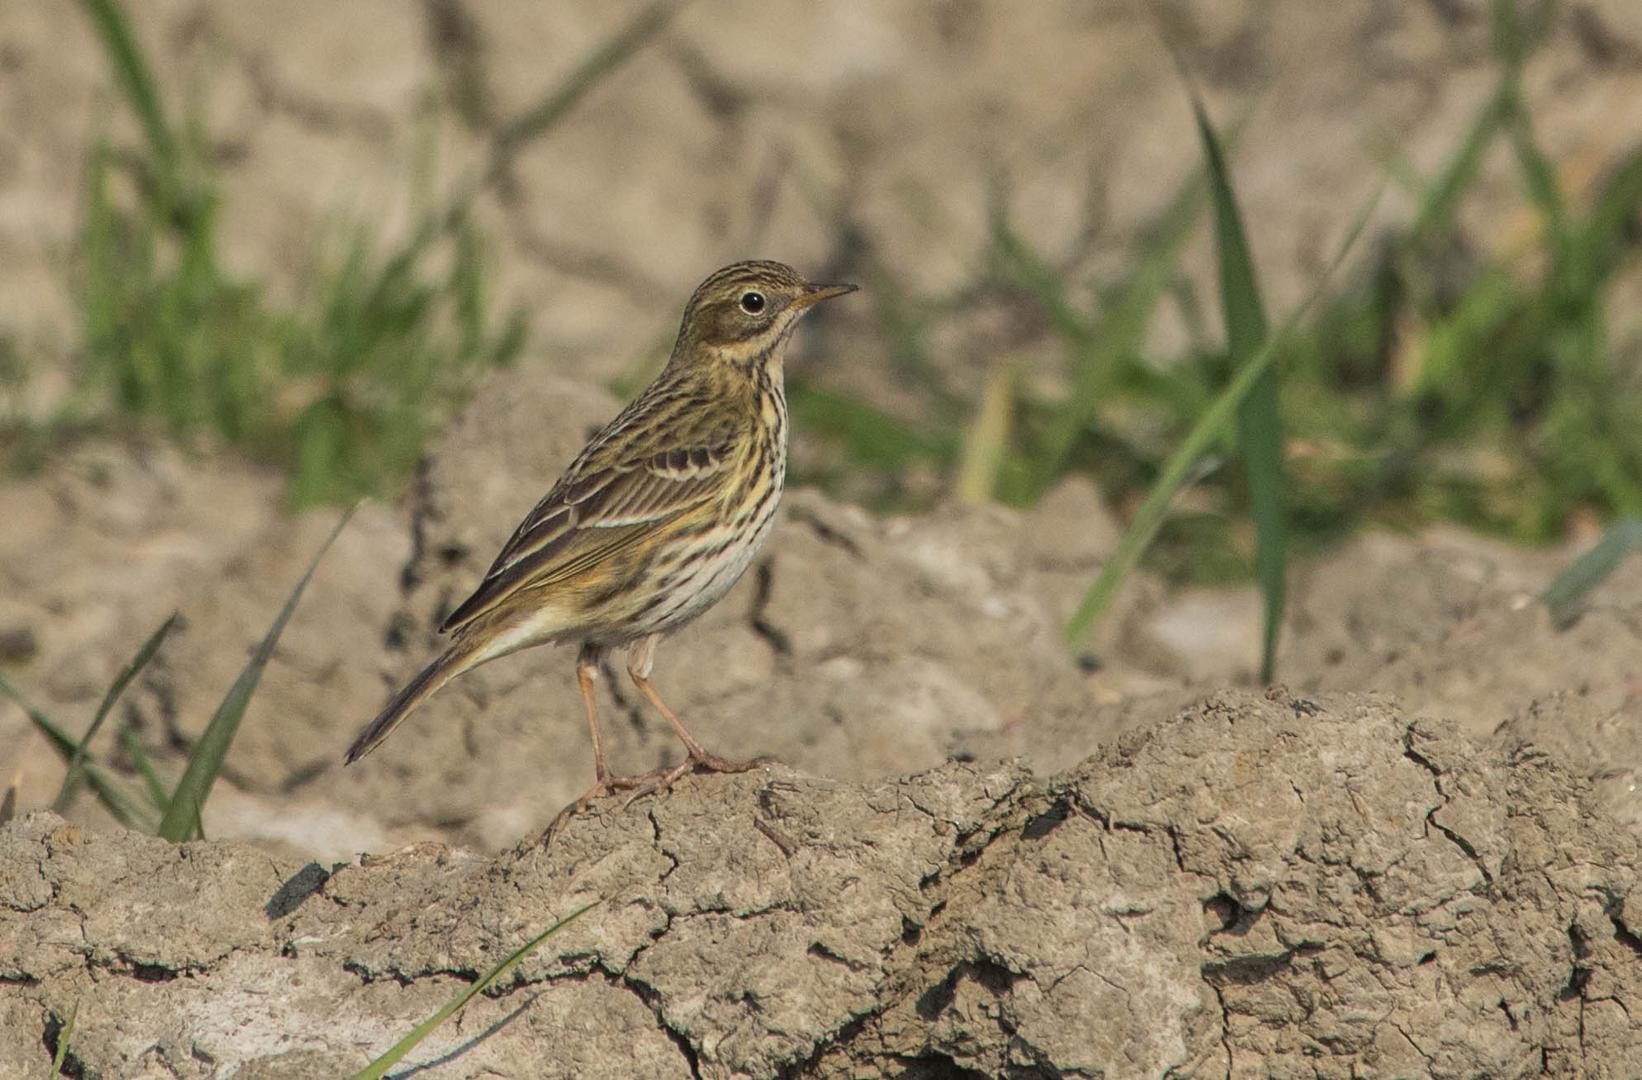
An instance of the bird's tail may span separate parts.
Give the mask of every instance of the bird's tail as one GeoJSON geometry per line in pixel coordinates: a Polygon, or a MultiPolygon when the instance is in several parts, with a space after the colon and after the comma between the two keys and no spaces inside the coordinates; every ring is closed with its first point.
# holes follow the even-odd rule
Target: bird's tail
{"type": "Polygon", "coordinates": [[[370,752],[381,742],[419,705],[453,678],[472,667],[479,658],[477,649],[457,642],[442,655],[430,664],[396,694],[369,725],[362,730],[346,753],[345,764],[352,764],[370,752]]]}

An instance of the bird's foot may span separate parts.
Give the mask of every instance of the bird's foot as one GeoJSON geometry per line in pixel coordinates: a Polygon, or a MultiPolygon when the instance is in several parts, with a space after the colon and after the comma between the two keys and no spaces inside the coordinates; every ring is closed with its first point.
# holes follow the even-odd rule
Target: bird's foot
{"type": "Polygon", "coordinates": [[[704,751],[687,756],[680,764],[670,767],[661,767],[631,779],[640,781],[623,802],[621,807],[625,808],[641,797],[667,791],[681,777],[692,772],[726,773],[747,771],[759,766],[761,761],[734,761],[704,751]]]}
{"type": "Polygon", "coordinates": [[[597,800],[623,792],[637,789],[649,782],[650,773],[628,776],[607,775],[598,779],[595,784],[575,800],[565,806],[552,821],[544,832],[544,838],[552,838],[569,819],[586,811],[597,800]]]}
{"type": "Polygon", "coordinates": [[[578,814],[584,812],[597,800],[625,792],[643,790],[650,781],[653,772],[625,776],[609,775],[603,777],[566,808],[565,814],[578,814]]]}
{"type": "Polygon", "coordinates": [[[703,751],[700,755],[693,754],[677,765],[659,767],[644,773],[624,776],[609,775],[600,779],[577,799],[565,807],[549,826],[546,835],[551,836],[569,819],[586,811],[597,800],[620,794],[626,796],[620,805],[623,810],[642,797],[667,791],[679,779],[690,772],[727,773],[748,771],[766,763],[768,759],[736,761],[703,751]]]}

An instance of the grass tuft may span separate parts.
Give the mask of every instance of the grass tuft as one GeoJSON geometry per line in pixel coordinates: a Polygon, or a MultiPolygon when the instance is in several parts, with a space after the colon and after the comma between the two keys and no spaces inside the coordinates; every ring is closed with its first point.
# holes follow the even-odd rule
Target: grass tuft
{"type": "MultiPolygon", "coordinates": [[[[287,468],[292,502],[300,506],[340,502],[376,492],[409,474],[428,437],[480,370],[512,363],[524,346],[527,328],[517,311],[498,323],[490,316],[483,245],[465,224],[445,235],[426,225],[384,252],[364,229],[355,229],[335,253],[317,256],[304,293],[289,308],[272,304],[260,284],[234,276],[220,262],[219,200],[210,177],[198,181],[180,215],[152,189],[146,195],[123,192],[121,166],[106,145],[92,151],[75,286],[90,387],[126,415],[150,418],[179,440],[217,439],[287,468]]],[[[188,142],[188,154],[204,153],[198,142],[188,142]]]]}
{"type": "Polygon", "coordinates": [[[102,805],[122,825],[179,843],[202,835],[201,812],[244,713],[287,622],[320,561],[353,513],[344,514],[301,578],[259,646],[219,706],[192,751],[174,790],[168,791],[133,732],[123,723],[119,728],[119,740],[141,782],[140,788],[89,756],[89,744],[126,687],[153,659],[178,618],[174,613],[149,638],[111,684],[85,734],[77,741],[29,701],[1,674],[0,694],[20,706],[69,766],[52,809],[61,814],[69,808],[78,780],[82,775],[102,805]]]}
{"type": "MultiPolygon", "coordinates": [[[[85,758],[82,763],[85,777],[100,802],[116,820],[126,827],[153,834],[157,828],[163,803],[152,802],[133,791],[125,781],[99,763],[85,758]]],[[[0,674],[0,693],[22,709],[36,729],[44,736],[66,763],[72,761],[79,749],[79,743],[24,697],[4,676],[0,674]]]]}
{"type": "Polygon", "coordinates": [[[493,314],[485,246],[471,220],[472,201],[502,177],[521,149],[553,130],[584,97],[658,36],[683,5],[667,1],[649,4],[528,108],[497,126],[488,160],[446,205],[426,209],[406,240],[386,245],[358,226],[335,248],[319,247],[303,293],[289,304],[275,303],[261,282],[228,272],[221,256],[222,194],[204,131],[174,122],[120,0],[82,0],[124,100],[144,133],[139,148],[119,154],[104,140],[91,147],[73,283],[87,380],[67,412],[95,416],[103,409],[148,421],[183,441],[217,440],[283,466],[290,474],[289,498],[297,506],[343,502],[390,489],[410,473],[426,441],[482,370],[511,363],[523,350],[529,333],[521,310],[493,314]]]}
{"type": "Polygon", "coordinates": [[[1065,634],[1071,644],[1079,643],[1090,631],[1161,526],[1173,499],[1191,476],[1201,457],[1224,432],[1256,383],[1277,358],[1280,347],[1312,307],[1363,230],[1379,198],[1378,191],[1362,210],[1312,292],[1278,331],[1246,361],[1164,463],[1158,478],[1123,534],[1114,553],[1105,561],[1067,626],[1065,634]]]}

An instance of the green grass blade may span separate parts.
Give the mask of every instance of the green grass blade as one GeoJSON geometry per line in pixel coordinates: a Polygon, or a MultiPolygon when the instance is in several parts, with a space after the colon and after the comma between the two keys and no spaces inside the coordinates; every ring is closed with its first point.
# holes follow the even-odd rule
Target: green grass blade
{"type": "Polygon", "coordinates": [[[1279,348],[1318,299],[1364,229],[1380,198],[1381,188],[1367,202],[1310,294],[1277,331],[1243,366],[1209,406],[1164,464],[1159,475],[1111,556],[1107,559],[1064,631],[1069,642],[1077,643],[1090,632],[1166,517],[1170,503],[1191,474],[1199,458],[1219,437],[1256,381],[1274,361],[1279,348]]]}
{"type": "Polygon", "coordinates": [[[144,131],[157,171],[156,181],[167,196],[176,192],[178,145],[161,103],[154,79],[118,0],[82,0],[129,102],[144,131]]]}
{"type": "Polygon", "coordinates": [[[352,509],[344,514],[295,587],[253,656],[220,704],[194,748],[160,823],[158,832],[161,837],[176,842],[182,842],[194,835],[204,804],[261,676],[291,615],[323,556],[352,516],[352,509]]]}
{"type": "Polygon", "coordinates": [[[474,997],[483,992],[555,934],[579,918],[600,901],[593,901],[579,908],[553,924],[529,941],[466,988],[363,1069],[353,1075],[351,1080],[378,1080],[417,1045],[474,997]]]}
{"type": "Polygon", "coordinates": [[[986,380],[976,418],[966,431],[955,486],[957,496],[964,501],[978,503],[990,501],[997,491],[998,479],[1008,455],[1015,400],[1015,374],[1013,365],[1006,360],[994,365],[986,380]]]}
{"type": "MultiPolygon", "coordinates": [[[[1277,367],[1267,364],[1238,406],[1237,438],[1249,485],[1250,512],[1255,524],[1255,571],[1264,606],[1260,670],[1262,683],[1273,678],[1276,649],[1285,602],[1287,533],[1283,500],[1283,444],[1277,367]]],[[[1229,359],[1234,368],[1241,368],[1265,343],[1269,329],[1240,211],[1220,144],[1195,86],[1182,69],[1203,147],[1215,214],[1219,277],[1229,359]]]]}
{"type": "Polygon", "coordinates": [[[135,733],[128,725],[121,724],[118,730],[118,738],[143,782],[145,792],[155,807],[156,820],[164,810],[169,801],[169,793],[158,775],[135,733]]]}
{"type": "Polygon", "coordinates": [[[58,1034],[57,1046],[50,1071],[47,1075],[47,1080],[51,1080],[62,1075],[77,1018],[79,1004],[77,1000],[66,1022],[58,1034]]]}
{"type": "Polygon", "coordinates": [[[1642,548],[1642,519],[1621,521],[1612,526],[1598,543],[1577,558],[1559,574],[1541,594],[1540,599],[1548,610],[1554,625],[1559,629],[1567,627],[1577,620],[1587,595],[1608,578],[1626,556],[1642,548]]]}
{"type": "MultiPolygon", "coordinates": [[[[101,803],[117,821],[129,828],[152,833],[158,822],[158,813],[146,807],[109,771],[92,762],[85,762],[85,777],[101,803]]],[[[0,676],[0,695],[11,700],[23,710],[39,732],[45,736],[66,763],[71,759],[79,743],[23,697],[4,676],[0,676]]]]}
{"type": "MultiPolygon", "coordinates": [[[[135,733],[127,725],[121,724],[118,733],[121,744],[131,759],[143,783],[143,790],[153,808],[153,826],[149,831],[157,831],[158,823],[170,800],[170,794],[151,762],[135,733]]],[[[194,839],[204,839],[203,822],[196,816],[194,832],[194,839]]]]}
{"type": "Polygon", "coordinates": [[[1544,218],[1549,231],[1554,238],[1561,239],[1569,232],[1563,198],[1553,165],[1535,138],[1530,117],[1519,104],[1512,116],[1509,131],[1512,145],[1518,159],[1531,200],[1544,218]]]}
{"type": "Polygon", "coordinates": [[[1608,277],[1614,253],[1625,246],[1625,227],[1642,205],[1642,149],[1626,156],[1613,171],[1596,198],[1584,223],[1584,246],[1590,268],[1586,271],[1594,281],[1608,277]]]}
{"type": "Polygon", "coordinates": [[[1479,111],[1460,146],[1434,181],[1426,189],[1410,229],[1410,235],[1418,242],[1430,242],[1433,238],[1447,234],[1453,227],[1461,199],[1474,183],[1495,140],[1501,133],[1507,108],[1505,101],[1498,95],[1488,100],[1479,111]]]}
{"type": "Polygon", "coordinates": [[[1568,238],[1570,231],[1563,197],[1554,166],[1537,141],[1526,105],[1514,91],[1506,91],[1503,99],[1507,113],[1506,131],[1520,168],[1531,201],[1544,219],[1547,230],[1555,241],[1562,242],[1568,238]]]}
{"type": "Polygon", "coordinates": [[[66,773],[52,806],[54,812],[61,814],[65,812],[78,781],[88,747],[114,705],[135,676],[147,666],[170,631],[174,628],[179,615],[174,611],[158,628],[119,673],[106,692],[90,726],[77,744],[70,759],[66,773]]]}

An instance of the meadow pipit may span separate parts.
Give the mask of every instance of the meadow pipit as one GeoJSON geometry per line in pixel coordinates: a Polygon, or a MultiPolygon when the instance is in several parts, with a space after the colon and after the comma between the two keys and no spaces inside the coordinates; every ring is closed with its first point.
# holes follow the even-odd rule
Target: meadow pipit
{"type": "Polygon", "coordinates": [[[732,771],[748,767],[705,751],[649,681],[657,641],[718,601],[746,570],[769,531],[784,480],[787,419],[782,358],[799,317],[817,302],[856,290],[856,285],[813,285],[779,262],[737,262],[708,277],[689,299],[670,359],[655,381],[592,439],[515,531],[474,593],[451,613],[440,629],[454,635],[447,650],[393,697],[347,751],[348,764],[370,752],[419,704],[459,673],[520,649],[550,642],[579,642],[577,677],[591,734],[597,782],[575,805],[619,789],[637,796],[665,788],[688,770],[732,771]],[[604,652],[628,645],[627,671],[638,690],[662,715],[689,751],[682,764],[633,777],[612,776],[605,761],[594,690],[604,652]]]}

